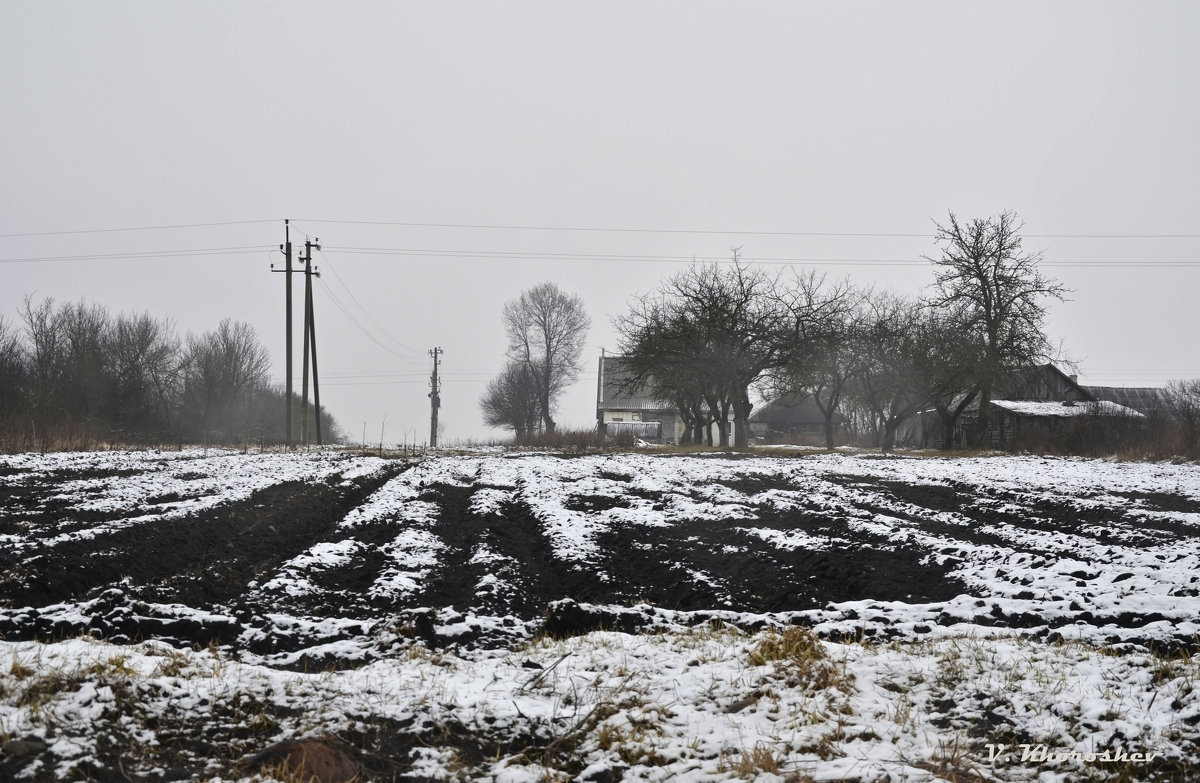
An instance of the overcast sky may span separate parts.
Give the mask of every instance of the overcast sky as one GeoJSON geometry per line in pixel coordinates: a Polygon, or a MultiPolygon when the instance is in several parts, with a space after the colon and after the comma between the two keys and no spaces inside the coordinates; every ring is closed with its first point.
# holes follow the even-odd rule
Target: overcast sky
{"type": "Polygon", "coordinates": [[[1200,375],[1200,46],[1200,2],[956,2],[316,3],[0,2],[0,315],[14,319],[26,294],[173,317],[180,333],[207,331],[225,317],[250,322],[273,352],[275,380],[284,380],[284,276],[270,273],[290,217],[293,242],[321,238],[315,303],[323,401],[353,438],[392,442],[427,439],[429,348],[444,348],[442,420],[447,440],[500,436],[483,425],[477,403],[486,382],[503,365],[502,305],[547,279],[585,298],[593,321],[581,380],[560,402],[563,425],[592,426],[599,350],[617,346],[610,319],[691,259],[726,260],[735,245],[749,259],[806,259],[795,265],[915,294],[930,282],[933,222],[1016,211],[1025,222],[1026,248],[1044,251],[1044,270],[1074,290],[1071,302],[1053,305],[1048,325],[1089,383],[1138,386],[1200,375]],[[132,232],[110,229],[213,224],[132,232]]]}

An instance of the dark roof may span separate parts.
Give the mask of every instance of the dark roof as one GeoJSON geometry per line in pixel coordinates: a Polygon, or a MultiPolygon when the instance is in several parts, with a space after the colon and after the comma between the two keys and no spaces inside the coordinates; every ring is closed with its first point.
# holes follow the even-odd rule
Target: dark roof
{"type": "MultiPolygon", "coordinates": [[[[1075,380],[1052,364],[1032,365],[1014,371],[994,389],[993,400],[1064,402],[1069,396],[1072,402],[1093,402],[1097,399],[1075,380]]],[[[967,411],[978,412],[980,402],[978,395],[967,407],[967,411]]]]}
{"type": "Polygon", "coordinates": [[[645,388],[631,389],[629,383],[631,374],[625,365],[623,357],[617,356],[601,356],[599,360],[599,374],[597,394],[597,410],[667,410],[675,408],[673,403],[658,399],[645,388]]]}
{"type": "Polygon", "coordinates": [[[1074,401],[1094,401],[1095,397],[1079,384],[1076,377],[1065,373],[1052,363],[1042,365],[1030,366],[1021,370],[1015,371],[1003,388],[1003,393],[994,395],[999,398],[1036,400],[1043,399],[1052,399],[1063,400],[1067,392],[1074,392],[1074,401]]]}
{"type": "Polygon", "coordinates": [[[1090,385],[1083,387],[1097,399],[1112,402],[1135,410],[1145,414],[1161,411],[1171,411],[1174,407],[1170,398],[1164,389],[1153,387],[1118,387],[1090,385]]]}
{"type": "MultiPolygon", "coordinates": [[[[751,423],[763,423],[779,426],[817,425],[824,424],[825,418],[812,396],[795,392],[786,392],[756,410],[750,417],[751,423]]],[[[845,419],[841,413],[834,411],[833,422],[838,423],[845,419]]]]}

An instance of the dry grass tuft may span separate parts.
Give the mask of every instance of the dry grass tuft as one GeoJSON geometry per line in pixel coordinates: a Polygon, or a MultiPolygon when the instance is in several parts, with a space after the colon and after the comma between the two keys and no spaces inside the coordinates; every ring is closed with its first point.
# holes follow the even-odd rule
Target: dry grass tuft
{"type": "Polygon", "coordinates": [[[793,661],[807,664],[828,658],[818,637],[808,629],[800,627],[792,627],[780,632],[773,629],[767,632],[750,655],[750,664],[760,666],[772,661],[793,661]]]}
{"type": "Polygon", "coordinates": [[[727,774],[731,773],[742,779],[751,780],[756,778],[763,773],[775,775],[780,774],[782,757],[764,743],[758,743],[755,747],[749,750],[731,751],[723,752],[719,760],[717,772],[727,774]]]}
{"type": "Polygon", "coordinates": [[[361,771],[357,762],[344,751],[321,742],[305,741],[283,743],[267,750],[257,758],[263,763],[258,774],[263,777],[288,783],[358,783],[361,771]]]}
{"type": "Polygon", "coordinates": [[[831,660],[819,638],[809,628],[791,627],[781,632],[773,629],[766,632],[749,655],[749,663],[754,666],[762,666],[773,663],[783,672],[789,685],[803,685],[815,690],[836,689],[848,694],[851,690],[853,677],[846,669],[844,661],[839,663],[831,660]]]}

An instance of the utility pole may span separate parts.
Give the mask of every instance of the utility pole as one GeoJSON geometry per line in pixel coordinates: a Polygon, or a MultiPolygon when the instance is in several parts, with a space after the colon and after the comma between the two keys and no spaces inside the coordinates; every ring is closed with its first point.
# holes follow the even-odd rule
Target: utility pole
{"type": "Polygon", "coordinates": [[[272,263],[272,271],[285,273],[285,305],[286,335],[285,367],[286,379],[285,406],[285,445],[289,450],[293,444],[293,398],[294,394],[293,383],[293,318],[291,277],[294,271],[292,264],[292,246],[290,240],[290,221],[285,218],[285,243],[279,247],[285,253],[285,269],[276,271],[272,263]]]}
{"type": "Polygon", "coordinates": [[[304,265],[302,272],[305,276],[305,291],[302,379],[301,418],[301,442],[306,445],[309,441],[308,430],[308,409],[309,363],[311,354],[313,386],[316,408],[316,441],[321,446],[319,387],[317,368],[317,356],[315,340],[315,324],[313,315],[312,276],[320,277],[319,273],[311,264],[313,249],[320,249],[319,241],[306,240],[303,259],[304,265]]]}
{"type": "Polygon", "coordinates": [[[444,352],[438,346],[428,352],[433,358],[433,370],[431,380],[431,390],[429,396],[431,400],[431,421],[430,448],[437,448],[438,412],[440,405],[440,385],[438,374],[439,355],[444,352]]]}
{"type": "MultiPolygon", "coordinates": [[[[309,292],[307,310],[307,318],[312,358],[312,377],[313,381],[316,440],[318,446],[323,445],[321,426],[321,410],[319,388],[319,382],[313,301],[311,293],[311,279],[314,275],[319,277],[319,272],[314,268],[307,275],[309,292]]],[[[306,241],[306,269],[311,259],[311,249],[321,250],[319,244],[306,241]]]]}

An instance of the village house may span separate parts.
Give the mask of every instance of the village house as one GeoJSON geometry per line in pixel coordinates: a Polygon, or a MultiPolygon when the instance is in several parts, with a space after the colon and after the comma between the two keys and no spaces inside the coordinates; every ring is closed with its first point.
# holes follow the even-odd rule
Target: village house
{"type": "MultiPolygon", "coordinates": [[[[600,431],[612,436],[628,434],[651,443],[677,444],[684,438],[685,422],[673,402],[657,399],[646,386],[634,388],[631,383],[631,376],[622,357],[602,354],[599,359],[599,374],[597,386],[597,423],[600,431]]],[[[715,422],[711,427],[714,443],[718,440],[715,422]]],[[[733,423],[731,415],[728,426],[732,443],[733,423]]]]}

